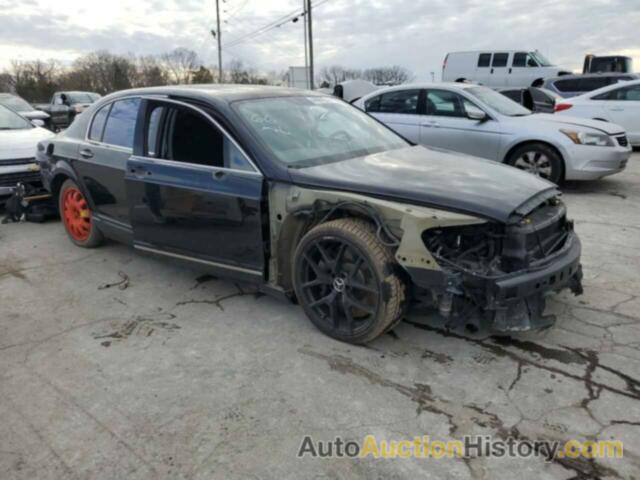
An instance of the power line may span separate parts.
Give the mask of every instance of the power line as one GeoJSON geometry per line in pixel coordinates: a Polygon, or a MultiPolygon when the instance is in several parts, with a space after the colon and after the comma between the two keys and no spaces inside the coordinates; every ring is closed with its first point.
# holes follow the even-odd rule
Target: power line
{"type": "MultiPolygon", "coordinates": [[[[239,37],[231,41],[227,44],[223,45],[223,47],[230,46],[236,46],[263,34],[288,23],[301,16],[305,16],[307,12],[304,10],[295,10],[290,13],[279,18],[267,24],[262,27],[242,36],[239,37]]],[[[329,1],[330,0],[322,0],[313,5],[313,7],[317,7],[329,1]]]]}

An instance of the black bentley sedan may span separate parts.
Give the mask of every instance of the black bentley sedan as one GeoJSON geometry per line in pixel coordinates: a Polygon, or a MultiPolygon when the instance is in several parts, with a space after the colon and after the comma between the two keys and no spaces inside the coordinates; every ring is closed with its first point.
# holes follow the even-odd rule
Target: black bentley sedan
{"type": "Polygon", "coordinates": [[[63,134],[39,144],[37,156],[45,185],[57,200],[63,224],[71,241],[81,247],[96,247],[107,237],[128,243],[138,250],[204,266],[214,273],[256,283],[264,290],[296,300],[320,330],[338,339],[355,343],[366,342],[395,327],[412,301],[430,304],[449,320],[476,327],[483,323],[500,332],[548,327],[554,320],[543,314],[546,295],[565,288],[581,294],[580,244],[554,184],[502,164],[411,144],[363,112],[335,98],[312,92],[273,87],[207,85],[140,89],[115,93],[90,106],[63,134]]]}

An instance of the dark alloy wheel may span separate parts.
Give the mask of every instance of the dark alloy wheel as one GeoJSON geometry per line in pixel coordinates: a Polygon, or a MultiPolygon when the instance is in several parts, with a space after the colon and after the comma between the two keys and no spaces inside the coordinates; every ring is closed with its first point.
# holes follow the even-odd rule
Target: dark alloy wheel
{"type": "Polygon", "coordinates": [[[68,178],[63,184],[60,190],[58,202],[59,208],[59,212],[68,235],[74,244],[82,247],[91,248],[95,247],[102,243],[103,239],[103,235],[93,223],[92,218],[92,214],[87,201],[77,184],[72,180],[68,178]]]}
{"type": "Polygon", "coordinates": [[[559,154],[552,148],[544,143],[535,142],[521,146],[511,153],[506,163],[517,168],[545,179],[557,184],[561,183],[563,176],[563,161],[559,154]]]}
{"type": "Polygon", "coordinates": [[[361,343],[372,340],[398,321],[402,314],[405,292],[404,285],[390,267],[396,263],[392,253],[378,240],[372,227],[365,222],[351,219],[341,219],[317,226],[304,236],[295,253],[294,268],[295,290],[299,301],[315,326],[328,335],[343,341],[361,343]]]}

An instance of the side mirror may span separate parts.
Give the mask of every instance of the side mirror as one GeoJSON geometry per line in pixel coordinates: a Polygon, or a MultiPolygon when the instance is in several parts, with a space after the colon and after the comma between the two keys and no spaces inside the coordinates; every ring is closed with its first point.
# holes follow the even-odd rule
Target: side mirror
{"type": "Polygon", "coordinates": [[[538,67],[536,61],[531,58],[530,57],[527,61],[527,66],[530,67],[538,67]]]}
{"type": "Polygon", "coordinates": [[[45,126],[45,122],[43,120],[39,119],[34,119],[30,122],[36,127],[43,127],[45,126]]]}
{"type": "Polygon", "coordinates": [[[66,94],[62,94],[60,98],[61,98],[62,104],[67,105],[68,105],[68,98],[66,94]]]}
{"type": "Polygon", "coordinates": [[[467,117],[472,120],[475,120],[481,122],[485,121],[488,119],[488,115],[482,110],[474,106],[471,106],[467,105],[466,108],[467,117]]]}

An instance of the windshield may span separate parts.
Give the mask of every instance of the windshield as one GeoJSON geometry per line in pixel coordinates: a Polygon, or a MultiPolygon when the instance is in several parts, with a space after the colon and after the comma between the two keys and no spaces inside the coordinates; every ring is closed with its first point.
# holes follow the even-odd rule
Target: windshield
{"type": "Polygon", "coordinates": [[[357,157],[405,147],[409,145],[406,141],[360,110],[340,100],[329,97],[315,96],[293,96],[240,101],[235,103],[234,107],[246,124],[273,153],[279,161],[293,168],[299,168],[353,158],[357,157]]]}
{"type": "Polygon", "coordinates": [[[12,95],[0,95],[0,105],[3,105],[15,111],[20,112],[27,112],[33,110],[32,106],[23,99],[19,97],[12,95]]]}
{"type": "Polygon", "coordinates": [[[504,115],[511,116],[521,116],[530,115],[532,112],[518,103],[495,91],[486,87],[477,86],[479,87],[472,87],[464,90],[497,112],[504,115]]]}
{"type": "Polygon", "coordinates": [[[0,130],[13,130],[33,128],[32,127],[31,123],[13,111],[1,105],[0,106],[0,130]]]}
{"type": "Polygon", "coordinates": [[[534,51],[536,52],[530,52],[530,55],[535,58],[539,65],[539,66],[544,67],[553,66],[552,62],[549,61],[543,54],[538,51],[534,51]]]}
{"type": "Polygon", "coordinates": [[[94,94],[83,92],[74,92],[69,94],[68,92],[67,97],[70,103],[72,104],[81,103],[79,104],[89,103],[93,103],[98,99],[93,97],[94,94]]]}

